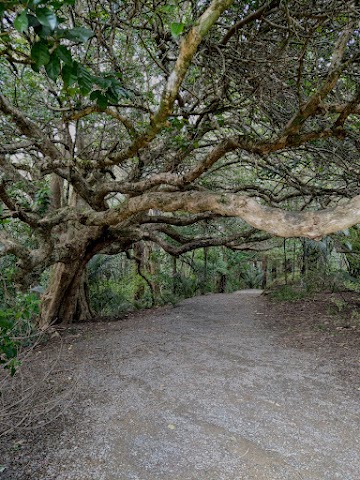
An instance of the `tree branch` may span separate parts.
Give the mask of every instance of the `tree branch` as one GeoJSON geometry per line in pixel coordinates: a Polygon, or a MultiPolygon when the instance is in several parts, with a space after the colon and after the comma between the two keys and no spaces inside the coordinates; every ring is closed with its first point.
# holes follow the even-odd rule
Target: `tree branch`
{"type": "Polygon", "coordinates": [[[254,12],[245,17],[232,27],[229,30],[221,41],[221,45],[226,45],[233,35],[237,33],[242,27],[252,22],[253,21],[258,19],[265,15],[268,15],[275,8],[279,6],[281,0],[274,0],[272,1],[266,1],[264,5],[254,12]]]}
{"type": "Polygon", "coordinates": [[[148,145],[162,129],[168,117],[171,113],[182,83],[191,64],[193,58],[201,42],[211,28],[224,11],[231,6],[234,0],[213,0],[210,5],[201,16],[183,39],[180,46],[180,51],[173,69],[169,77],[161,98],[160,105],[158,109],[153,116],[150,124],[145,133],[137,138],[126,148],[120,152],[112,155],[108,158],[96,163],[97,167],[101,167],[119,164],[135,155],[141,149],[148,145]]]}
{"type": "Polygon", "coordinates": [[[205,192],[181,192],[174,194],[157,192],[155,193],[147,193],[139,197],[130,198],[120,206],[106,212],[99,213],[93,212],[83,212],[80,216],[80,221],[87,225],[115,225],[128,219],[140,212],[152,209],[160,210],[164,212],[185,211],[192,213],[199,213],[210,212],[227,217],[238,217],[259,230],[263,230],[274,235],[287,238],[300,236],[318,240],[328,234],[343,230],[360,222],[360,195],[343,204],[336,207],[315,212],[292,212],[261,205],[254,199],[234,194],[216,194],[205,192]]]}
{"type": "Polygon", "coordinates": [[[33,140],[38,149],[46,156],[50,157],[52,159],[56,159],[61,155],[48,137],[44,135],[42,131],[19,110],[8,101],[4,95],[0,95],[0,109],[5,115],[10,115],[13,121],[17,126],[20,132],[28,138],[33,140]]]}

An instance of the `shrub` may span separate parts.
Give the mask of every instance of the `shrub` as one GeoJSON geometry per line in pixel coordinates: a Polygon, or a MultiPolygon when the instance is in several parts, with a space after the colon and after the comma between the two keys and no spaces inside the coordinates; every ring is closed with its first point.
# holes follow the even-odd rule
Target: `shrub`
{"type": "Polygon", "coordinates": [[[306,296],[306,292],[305,291],[295,287],[288,285],[284,285],[279,287],[278,287],[270,292],[270,297],[275,300],[282,301],[296,301],[302,299],[306,296]]]}
{"type": "Polygon", "coordinates": [[[262,284],[263,278],[263,271],[258,268],[254,266],[250,265],[248,267],[241,272],[241,277],[245,284],[246,288],[260,288],[262,284]]]}
{"type": "Polygon", "coordinates": [[[24,347],[31,345],[35,338],[36,334],[33,322],[34,318],[39,314],[40,302],[36,294],[31,293],[17,295],[11,305],[8,305],[0,309],[0,364],[6,369],[8,369],[11,375],[15,374],[17,368],[20,364],[18,357],[19,351],[24,347]]]}

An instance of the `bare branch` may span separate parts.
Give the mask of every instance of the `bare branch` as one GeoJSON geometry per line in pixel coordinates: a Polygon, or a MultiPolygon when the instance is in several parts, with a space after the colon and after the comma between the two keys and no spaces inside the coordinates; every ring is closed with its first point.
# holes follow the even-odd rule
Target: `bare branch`
{"type": "Polygon", "coordinates": [[[343,230],[360,222],[360,194],[344,204],[336,207],[315,212],[291,212],[261,205],[252,198],[230,194],[215,194],[204,192],[183,192],[175,195],[166,193],[148,193],[139,197],[131,198],[118,208],[102,213],[83,212],[80,219],[83,224],[90,225],[115,225],[142,211],[146,211],[151,208],[167,212],[183,210],[192,213],[212,212],[227,217],[238,217],[259,230],[263,230],[274,235],[287,238],[300,236],[315,239],[319,239],[328,234],[343,230]]]}
{"type": "Polygon", "coordinates": [[[31,121],[18,109],[11,104],[4,95],[0,95],[0,109],[5,115],[10,115],[13,121],[17,126],[22,134],[32,140],[37,147],[44,155],[56,160],[59,156],[59,152],[48,137],[31,121]]]}
{"type": "Polygon", "coordinates": [[[267,15],[275,8],[279,6],[281,0],[277,0],[269,1],[267,0],[259,9],[245,17],[232,27],[229,30],[222,40],[221,44],[226,45],[231,38],[233,36],[244,26],[262,17],[267,15]]]}

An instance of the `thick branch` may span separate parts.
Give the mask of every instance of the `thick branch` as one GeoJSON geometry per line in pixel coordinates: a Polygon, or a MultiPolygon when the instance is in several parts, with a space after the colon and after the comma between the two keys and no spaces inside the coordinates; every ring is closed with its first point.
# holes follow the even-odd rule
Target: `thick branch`
{"type": "Polygon", "coordinates": [[[185,192],[173,194],[159,193],[146,193],[140,197],[131,198],[119,207],[104,213],[84,212],[80,221],[88,225],[115,225],[130,218],[140,212],[155,209],[166,212],[185,211],[192,213],[212,212],[227,217],[238,217],[259,230],[264,230],[274,235],[284,237],[306,237],[314,239],[319,239],[328,234],[343,230],[360,222],[360,195],[346,203],[333,208],[315,212],[290,212],[279,209],[264,206],[251,198],[234,194],[214,194],[203,192],[185,192]]]}
{"type": "Polygon", "coordinates": [[[18,218],[22,221],[35,228],[38,224],[38,217],[34,213],[26,212],[17,205],[13,200],[7,193],[3,182],[0,182],[0,199],[6,206],[10,211],[13,218],[18,218]]]}
{"type": "Polygon", "coordinates": [[[21,260],[25,265],[31,265],[31,259],[30,251],[22,245],[9,235],[2,230],[0,233],[0,256],[4,256],[12,254],[21,260]]]}

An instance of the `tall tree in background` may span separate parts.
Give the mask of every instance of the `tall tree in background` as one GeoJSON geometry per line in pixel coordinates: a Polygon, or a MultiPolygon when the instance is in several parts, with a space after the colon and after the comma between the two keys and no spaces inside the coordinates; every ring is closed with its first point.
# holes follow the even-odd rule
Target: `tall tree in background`
{"type": "Polygon", "coordinates": [[[52,267],[48,289],[42,300],[42,325],[57,320],[68,322],[89,316],[84,289],[84,273],[87,263],[96,253],[115,253],[128,250],[138,241],[154,241],[174,256],[193,248],[221,244],[235,245],[260,236],[257,229],[283,237],[301,236],[316,239],[360,222],[359,169],[359,67],[360,51],[359,28],[360,8],[356,1],[247,1],[215,0],[211,2],[181,1],[44,1],[32,0],[28,3],[1,2],[0,59],[0,143],[1,255],[16,255],[20,282],[29,284],[46,268],[52,267]],[[184,236],[180,228],[206,221],[214,227],[209,235],[184,236]],[[221,224],[221,217],[235,218],[227,230],[221,224]]]}

